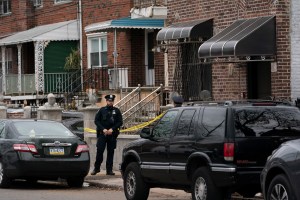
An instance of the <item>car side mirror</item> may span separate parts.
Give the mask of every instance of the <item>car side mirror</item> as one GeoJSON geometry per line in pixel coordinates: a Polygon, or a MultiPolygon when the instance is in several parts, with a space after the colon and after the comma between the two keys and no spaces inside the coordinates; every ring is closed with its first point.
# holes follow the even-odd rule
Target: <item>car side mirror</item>
{"type": "Polygon", "coordinates": [[[140,131],[140,137],[142,138],[149,139],[151,136],[151,129],[148,127],[144,128],[140,131]]]}

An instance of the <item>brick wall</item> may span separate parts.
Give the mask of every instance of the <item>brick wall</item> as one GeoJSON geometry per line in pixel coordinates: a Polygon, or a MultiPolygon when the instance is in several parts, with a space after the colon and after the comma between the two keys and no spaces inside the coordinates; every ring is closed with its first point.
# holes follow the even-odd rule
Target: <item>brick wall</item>
{"type": "MultiPolygon", "coordinates": [[[[277,41],[277,72],[272,73],[272,96],[275,96],[279,98],[286,98],[290,97],[291,90],[290,85],[290,62],[289,13],[290,6],[288,0],[273,1],[259,0],[248,1],[244,0],[239,0],[235,1],[229,0],[194,0],[196,1],[186,0],[179,1],[171,0],[168,3],[168,16],[167,25],[177,22],[187,21],[197,19],[206,19],[213,18],[214,22],[214,35],[218,33],[231,24],[237,19],[276,15],[277,41]]],[[[215,100],[235,99],[243,92],[247,92],[246,74],[246,67],[238,68],[239,64],[235,65],[233,75],[228,75],[228,71],[227,64],[213,64],[212,87],[213,89],[212,94],[215,100]]],[[[174,62],[176,58],[173,53],[169,51],[168,57],[169,61],[169,67],[171,68],[175,66],[174,62]]],[[[169,69],[169,73],[174,70],[169,69]]]]}

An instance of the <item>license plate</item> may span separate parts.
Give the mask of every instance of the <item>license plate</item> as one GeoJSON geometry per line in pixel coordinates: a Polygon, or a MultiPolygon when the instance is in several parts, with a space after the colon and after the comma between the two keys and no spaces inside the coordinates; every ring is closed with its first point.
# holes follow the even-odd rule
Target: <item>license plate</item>
{"type": "Polygon", "coordinates": [[[64,148],[62,147],[50,147],[49,150],[49,154],[52,155],[64,155],[64,148]]]}

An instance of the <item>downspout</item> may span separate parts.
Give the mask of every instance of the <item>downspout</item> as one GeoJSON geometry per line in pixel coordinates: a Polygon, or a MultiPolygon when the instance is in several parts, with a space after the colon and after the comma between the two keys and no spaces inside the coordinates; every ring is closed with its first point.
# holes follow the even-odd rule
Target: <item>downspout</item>
{"type": "Polygon", "coordinates": [[[113,83],[114,86],[112,87],[115,89],[119,88],[119,84],[117,67],[117,59],[118,55],[117,50],[117,38],[116,27],[114,30],[114,73],[115,79],[113,79],[117,82],[113,83]]]}
{"type": "Polygon", "coordinates": [[[80,59],[81,57],[80,61],[81,75],[81,89],[83,92],[83,64],[82,60],[83,56],[83,52],[82,48],[83,46],[82,42],[83,44],[82,37],[82,4],[81,0],[79,0],[78,3],[79,3],[78,6],[78,11],[79,27],[79,35],[80,45],[79,43],[80,47],[79,46],[80,50],[80,59]]]}

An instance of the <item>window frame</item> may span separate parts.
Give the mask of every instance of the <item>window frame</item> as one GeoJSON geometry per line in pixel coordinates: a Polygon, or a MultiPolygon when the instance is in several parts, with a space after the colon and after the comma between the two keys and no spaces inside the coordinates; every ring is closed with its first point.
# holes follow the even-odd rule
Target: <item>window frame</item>
{"type": "Polygon", "coordinates": [[[11,13],[11,0],[0,0],[0,15],[6,15],[11,13]],[[4,8],[4,3],[6,3],[6,10],[4,10],[5,6],[4,8]]]}
{"type": "Polygon", "coordinates": [[[93,65],[93,68],[97,68],[108,67],[108,63],[104,64],[101,63],[103,63],[102,54],[106,52],[106,62],[108,62],[108,47],[107,42],[108,44],[107,34],[105,31],[104,33],[88,34],[87,37],[87,51],[88,59],[87,57],[88,63],[88,69],[90,69],[92,64],[91,54],[92,52],[92,40],[94,39],[98,39],[98,43],[99,45],[98,47],[99,65],[93,65]],[[105,40],[106,42],[106,50],[102,48],[102,41],[105,40]]]}

